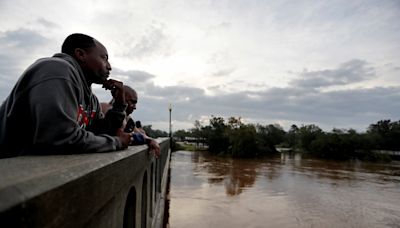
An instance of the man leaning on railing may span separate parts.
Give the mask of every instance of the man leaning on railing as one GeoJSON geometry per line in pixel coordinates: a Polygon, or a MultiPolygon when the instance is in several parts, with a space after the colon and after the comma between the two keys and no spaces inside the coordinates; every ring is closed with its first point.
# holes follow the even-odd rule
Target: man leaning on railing
{"type": "Polygon", "coordinates": [[[131,134],[124,132],[121,127],[125,114],[126,104],[123,89],[123,83],[115,80],[107,80],[111,69],[106,48],[98,40],[83,34],[72,34],[66,38],[62,46],[61,53],[56,54],[52,57],[39,59],[34,63],[23,73],[7,98],[0,107],[0,157],[7,157],[28,154],[45,154],[102,152],[121,150],[125,148],[132,142],[131,134]],[[105,89],[113,90],[115,103],[106,116],[102,115],[100,105],[97,98],[92,92],[91,84],[102,84],[105,89]]]}
{"type": "MultiPolygon", "coordinates": [[[[152,138],[147,135],[143,130],[141,131],[139,127],[142,127],[135,124],[139,121],[135,122],[131,116],[130,116],[136,108],[138,100],[138,96],[136,91],[132,88],[126,85],[123,86],[125,95],[125,99],[127,106],[125,111],[126,115],[125,121],[123,123],[123,127],[125,132],[132,134],[132,139],[130,145],[140,145],[147,144],[149,148],[149,151],[153,154],[158,158],[160,155],[160,148],[158,143],[152,138]]],[[[112,110],[116,102],[114,98],[115,96],[114,91],[111,91],[113,98],[109,103],[101,103],[102,112],[108,114],[108,112],[112,110]]]]}

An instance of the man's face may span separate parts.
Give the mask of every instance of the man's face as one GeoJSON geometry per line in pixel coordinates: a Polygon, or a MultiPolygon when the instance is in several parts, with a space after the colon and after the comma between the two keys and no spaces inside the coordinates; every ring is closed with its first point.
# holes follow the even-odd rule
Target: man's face
{"type": "Polygon", "coordinates": [[[111,70],[111,66],[109,62],[108,61],[108,54],[106,49],[102,44],[95,40],[96,46],[85,50],[86,53],[84,62],[81,63],[82,67],[83,70],[85,74],[92,83],[101,84],[107,79],[109,75],[111,70]]]}
{"type": "Polygon", "coordinates": [[[129,115],[136,109],[137,99],[138,101],[137,93],[135,92],[125,92],[125,101],[127,102],[128,106],[126,110],[126,114],[129,115]]]}

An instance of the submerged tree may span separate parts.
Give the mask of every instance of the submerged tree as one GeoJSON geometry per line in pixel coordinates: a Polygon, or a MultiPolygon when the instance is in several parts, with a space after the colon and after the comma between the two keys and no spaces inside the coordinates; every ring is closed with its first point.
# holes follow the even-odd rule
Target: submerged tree
{"type": "Polygon", "coordinates": [[[298,131],[298,133],[300,148],[301,148],[307,151],[310,151],[310,147],[312,142],[317,138],[317,136],[323,133],[321,129],[317,126],[313,124],[309,125],[301,126],[298,131]]]}
{"type": "Polygon", "coordinates": [[[380,121],[379,121],[375,124],[371,124],[368,129],[367,133],[370,139],[375,141],[376,150],[377,149],[396,150],[400,150],[400,121],[392,122],[390,121],[392,120],[382,120],[380,121]]]}
{"type": "Polygon", "coordinates": [[[145,125],[144,127],[143,125],[143,130],[145,131],[147,135],[154,138],[163,137],[168,137],[168,133],[164,131],[156,129],[157,130],[153,130],[152,127],[152,125],[145,125]]]}
{"type": "Polygon", "coordinates": [[[288,132],[285,132],[281,126],[277,124],[262,125],[244,124],[240,118],[230,117],[226,123],[224,118],[212,116],[208,125],[202,126],[199,121],[195,121],[195,128],[188,132],[183,131],[178,134],[190,134],[195,137],[203,139],[208,145],[209,151],[215,153],[229,154],[235,157],[251,157],[276,153],[275,145],[282,145],[287,147],[299,149],[300,151],[307,152],[316,156],[324,158],[342,159],[358,157],[363,158],[369,157],[374,159],[379,158],[373,150],[400,150],[400,121],[392,122],[389,120],[383,120],[369,126],[368,131],[364,133],[358,133],[353,129],[334,129],[330,132],[325,132],[315,124],[299,126],[292,125],[288,132]]]}
{"type": "Polygon", "coordinates": [[[208,129],[207,136],[207,142],[209,146],[209,150],[210,152],[219,153],[226,153],[228,149],[229,145],[229,138],[226,133],[227,124],[226,126],[223,117],[216,117],[212,116],[210,120],[210,128],[208,129]]]}
{"type": "Polygon", "coordinates": [[[234,157],[253,157],[257,155],[258,153],[259,148],[257,147],[256,140],[256,130],[254,126],[252,125],[247,125],[241,124],[238,128],[228,129],[229,141],[230,144],[229,149],[230,154],[234,157]]]}

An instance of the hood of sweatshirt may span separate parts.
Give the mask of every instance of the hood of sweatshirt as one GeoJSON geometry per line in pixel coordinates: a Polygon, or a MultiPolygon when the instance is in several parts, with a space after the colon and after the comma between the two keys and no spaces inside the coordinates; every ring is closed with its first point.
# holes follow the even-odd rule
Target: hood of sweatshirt
{"type": "Polygon", "coordinates": [[[53,57],[62,59],[66,61],[70,64],[77,70],[80,77],[83,83],[83,87],[85,90],[85,94],[90,94],[91,96],[92,92],[91,85],[89,85],[85,76],[83,73],[82,69],[78,62],[71,56],[67,54],[62,53],[58,53],[53,56],[53,57]]]}
{"type": "Polygon", "coordinates": [[[56,53],[58,54],[54,54],[53,57],[62,59],[69,63],[71,65],[76,69],[81,80],[83,84],[84,92],[87,97],[84,99],[89,99],[90,101],[92,94],[91,85],[89,85],[87,80],[78,62],[71,56],[67,54],[63,53],[56,53]]]}

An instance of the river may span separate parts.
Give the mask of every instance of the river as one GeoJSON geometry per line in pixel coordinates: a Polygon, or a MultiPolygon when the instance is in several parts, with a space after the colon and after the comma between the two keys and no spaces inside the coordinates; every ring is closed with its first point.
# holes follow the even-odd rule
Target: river
{"type": "Polygon", "coordinates": [[[252,227],[256,228],[273,227],[283,228],[290,227],[400,227],[400,161],[395,161],[386,164],[355,161],[332,161],[304,158],[299,155],[288,155],[282,154],[273,158],[253,159],[235,159],[218,157],[204,152],[198,152],[178,151],[173,153],[171,159],[171,179],[170,188],[169,219],[168,223],[171,228],[238,227],[252,227]]]}

